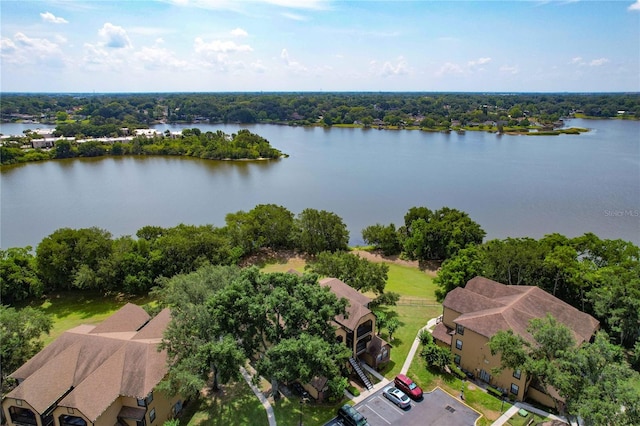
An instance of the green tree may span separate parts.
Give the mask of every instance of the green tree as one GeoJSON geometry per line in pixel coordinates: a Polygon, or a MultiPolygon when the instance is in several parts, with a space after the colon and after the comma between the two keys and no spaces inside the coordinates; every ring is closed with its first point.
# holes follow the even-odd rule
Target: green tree
{"type": "Polygon", "coordinates": [[[42,349],[43,343],[40,339],[40,335],[49,333],[53,324],[52,319],[40,310],[29,307],[18,310],[14,308],[0,305],[0,348],[0,390],[3,394],[7,391],[11,384],[7,377],[42,349]]]}
{"type": "Polygon", "coordinates": [[[340,217],[334,213],[321,210],[311,209],[309,208],[302,211],[295,220],[294,236],[295,246],[302,251],[312,255],[315,255],[323,251],[335,251],[346,250],[348,247],[349,233],[346,226],[340,217]]]}
{"type": "Polygon", "coordinates": [[[623,352],[621,348],[610,343],[608,336],[605,332],[597,332],[593,343],[585,343],[575,351],[568,351],[560,368],[560,372],[554,381],[554,385],[566,399],[568,412],[579,415],[587,425],[625,425],[640,424],[640,395],[634,385],[640,378],[637,372],[633,371],[625,360],[623,352]]]}
{"type": "Polygon", "coordinates": [[[23,248],[10,248],[6,250],[0,250],[0,299],[4,303],[11,304],[18,301],[24,300],[30,297],[37,297],[41,295],[43,290],[42,283],[37,274],[35,257],[31,252],[31,247],[23,248]]]}
{"type": "Polygon", "coordinates": [[[294,215],[284,207],[271,204],[257,206],[249,212],[240,211],[226,215],[226,230],[234,247],[240,247],[244,254],[254,253],[261,248],[266,247],[277,249],[290,248],[294,226],[294,215]]]}
{"type": "Polygon", "coordinates": [[[444,371],[447,366],[451,363],[451,352],[447,348],[441,347],[432,341],[425,345],[424,345],[420,353],[421,357],[426,360],[427,365],[432,366],[444,371]]]}
{"type": "Polygon", "coordinates": [[[45,287],[45,291],[64,289],[70,289],[74,286],[82,286],[86,283],[95,283],[93,275],[100,265],[100,261],[110,256],[112,249],[111,233],[94,227],[80,229],[62,228],[55,231],[40,242],[36,249],[36,261],[39,275],[45,287]],[[80,275],[76,275],[81,271],[80,275]]]}
{"type": "Polygon", "coordinates": [[[442,303],[448,292],[458,287],[464,287],[468,281],[476,276],[483,276],[483,270],[482,251],[478,246],[472,245],[459,251],[452,257],[443,262],[437,275],[434,279],[434,283],[439,287],[436,291],[436,299],[442,303]]]}
{"type": "Polygon", "coordinates": [[[404,253],[410,258],[419,260],[440,259],[446,259],[452,256],[460,250],[471,244],[481,244],[485,234],[484,230],[464,212],[446,207],[432,212],[426,208],[417,208],[413,207],[405,216],[405,226],[402,231],[405,235],[403,243],[404,253]]]}
{"type": "Polygon", "coordinates": [[[344,365],[351,355],[350,349],[343,345],[329,342],[318,336],[312,336],[303,332],[297,338],[284,339],[269,349],[257,364],[257,370],[261,375],[275,379],[281,382],[288,382],[299,380],[304,383],[310,382],[315,376],[326,377],[340,376],[340,366],[344,365]]]}
{"type": "Polygon", "coordinates": [[[351,253],[343,252],[320,252],[316,258],[305,267],[320,276],[333,277],[340,279],[348,285],[362,292],[372,291],[377,295],[383,294],[388,277],[389,266],[383,263],[374,263],[351,253]]]}
{"type": "Polygon", "coordinates": [[[400,254],[402,247],[399,236],[394,224],[386,226],[379,224],[365,227],[362,232],[362,236],[365,243],[373,245],[376,250],[381,250],[383,254],[387,256],[400,254]]]}
{"type": "Polygon", "coordinates": [[[237,341],[228,335],[220,334],[216,323],[209,314],[206,301],[239,276],[240,271],[237,267],[208,265],[188,274],[181,274],[168,279],[159,279],[159,285],[150,293],[157,298],[161,307],[170,307],[172,319],[165,333],[161,347],[167,349],[169,370],[168,376],[161,386],[172,393],[179,393],[186,396],[199,394],[208,382],[210,375],[214,375],[213,388],[217,388],[219,382],[224,383],[237,377],[240,367],[246,358],[244,351],[238,346],[237,341]]]}
{"type": "Polygon", "coordinates": [[[71,158],[77,156],[70,141],[62,140],[55,143],[55,158],[59,159],[64,158],[71,158]]]}
{"type": "Polygon", "coordinates": [[[596,314],[599,318],[603,318],[608,328],[616,337],[617,342],[627,347],[631,347],[640,337],[640,267],[637,262],[634,268],[625,268],[617,266],[609,266],[599,269],[596,274],[596,287],[587,294],[593,306],[596,314]]]}

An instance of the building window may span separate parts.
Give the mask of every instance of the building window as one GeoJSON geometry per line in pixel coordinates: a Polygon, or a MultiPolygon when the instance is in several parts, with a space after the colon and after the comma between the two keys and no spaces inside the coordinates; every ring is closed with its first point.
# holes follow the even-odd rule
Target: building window
{"type": "Polygon", "coordinates": [[[37,425],[36,416],[31,410],[24,408],[13,406],[12,405],[9,409],[10,418],[14,424],[18,424],[37,425]]]}
{"type": "Polygon", "coordinates": [[[154,407],[149,413],[150,424],[154,422],[156,417],[156,412],[154,407]]]}
{"type": "Polygon", "coordinates": [[[459,350],[461,350],[463,345],[463,342],[461,340],[457,339],[456,340],[456,348],[459,350]]]}
{"type": "Polygon", "coordinates": [[[144,398],[137,398],[137,405],[141,407],[145,407],[146,406],[146,402],[144,398]]]}
{"type": "Polygon", "coordinates": [[[515,384],[512,383],[511,386],[510,392],[515,395],[518,395],[519,391],[519,386],[515,384]]]}
{"type": "Polygon", "coordinates": [[[521,371],[520,369],[516,369],[513,373],[513,377],[519,380],[520,378],[521,380],[521,371]]]}
{"type": "Polygon", "coordinates": [[[336,341],[338,344],[342,344],[344,339],[342,335],[338,335],[337,337],[336,335],[336,341]]]}
{"type": "Polygon", "coordinates": [[[458,324],[456,324],[456,333],[460,335],[464,335],[464,327],[458,324]]]}
{"type": "Polygon", "coordinates": [[[372,332],[373,328],[373,324],[372,320],[369,320],[365,322],[358,326],[357,331],[357,337],[358,339],[367,334],[372,332]]]}
{"type": "Polygon", "coordinates": [[[147,407],[149,404],[150,406],[150,404],[153,400],[153,392],[151,392],[147,395],[146,400],[147,407]]]}
{"type": "Polygon", "coordinates": [[[456,365],[460,365],[461,355],[459,354],[455,354],[454,358],[454,362],[456,365]]]}
{"type": "Polygon", "coordinates": [[[87,424],[85,420],[83,418],[75,416],[67,415],[63,415],[59,416],[59,424],[62,426],[86,426],[87,424]]]}

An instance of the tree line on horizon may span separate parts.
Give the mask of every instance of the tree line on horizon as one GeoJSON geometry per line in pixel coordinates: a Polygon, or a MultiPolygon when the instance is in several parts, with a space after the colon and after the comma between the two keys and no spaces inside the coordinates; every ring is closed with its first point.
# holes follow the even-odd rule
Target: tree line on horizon
{"type": "Polygon", "coordinates": [[[159,122],[174,123],[272,123],[296,125],[333,125],[358,123],[368,126],[378,121],[391,125],[403,124],[428,129],[447,127],[455,120],[463,124],[501,121],[509,125],[517,125],[520,121],[534,118],[541,123],[552,123],[576,113],[599,118],[640,118],[640,95],[635,93],[446,93],[414,92],[402,93],[346,92],[324,93],[305,92],[293,93],[167,93],[145,94],[4,94],[0,110],[3,121],[15,121],[29,117],[38,121],[61,124],[77,122],[91,123],[96,134],[85,134],[90,137],[109,129],[114,135],[119,127],[138,128],[159,122]]]}

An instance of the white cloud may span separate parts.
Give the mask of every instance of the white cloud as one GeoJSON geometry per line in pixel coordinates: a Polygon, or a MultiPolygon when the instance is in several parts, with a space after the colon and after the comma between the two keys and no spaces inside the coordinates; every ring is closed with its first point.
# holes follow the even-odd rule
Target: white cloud
{"type": "Polygon", "coordinates": [[[588,64],[591,66],[601,66],[609,62],[609,59],[605,58],[597,58],[599,59],[594,59],[588,64]]]}
{"type": "Polygon", "coordinates": [[[571,64],[582,64],[583,62],[583,58],[579,56],[572,58],[570,61],[571,64]]]}
{"type": "Polygon", "coordinates": [[[490,62],[492,59],[489,57],[480,57],[482,58],[477,58],[479,59],[469,61],[468,64],[471,67],[473,67],[477,65],[483,65],[490,62]]]}
{"type": "Polygon", "coordinates": [[[307,71],[307,67],[295,60],[290,57],[288,52],[286,48],[281,51],[280,57],[287,67],[292,70],[296,72],[305,72],[307,71]]]}
{"type": "Polygon", "coordinates": [[[506,66],[501,66],[499,69],[500,72],[510,74],[518,74],[519,72],[519,67],[517,66],[510,66],[504,65],[506,66]]]}
{"type": "Polygon", "coordinates": [[[46,22],[57,24],[67,24],[68,22],[67,20],[61,17],[57,17],[51,13],[47,11],[48,12],[40,13],[41,18],[46,22]]]}
{"type": "Polygon", "coordinates": [[[244,37],[248,36],[248,32],[241,28],[236,28],[230,32],[231,35],[237,37],[244,37]]]}
{"type": "Polygon", "coordinates": [[[164,0],[177,6],[190,7],[218,10],[228,10],[242,13],[246,12],[248,7],[254,6],[261,3],[291,9],[314,10],[325,10],[329,9],[329,0],[255,0],[251,1],[223,0],[164,0]]]}
{"type": "Polygon", "coordinates": [[[188,62],[177,58],[174,53],[165,48],[158,46],[163,42],[160,38],[152,47],[143,47],[133,55],[138,63],[142,64],[145,69],[172,69],[187,70],[192,69],[192,65],[188,62]]]}
{"type": "Polygon", "coordinates": [[[306,17],[301,15],[288,12],[285,12],[281,14],[281,15],[289,19],[299,21],[306,21],[309,19],[306,17]]]}
{"type": "Polygon", "coordinates": [[[103,39],[102,44],[107,47],[120,49],[121,48],[131,48],[132,46],[131,42],[124,28],[112,24],[108,22],[103,25],[103,26],[98,32],[99,36],[103,39]]]}
{"type": "Polygon", "coordinates": [[[288,8],[303,9],[322,10],[328,8],[328,1],[324,0],[261,0],[267,3],[288,8]]]}
{"type": "Polygon", "coordinates": [[[267,71],[267,67],[259,60],[256,61],[250,64],[251,70],[252,68],[255,72],[262,73],[263,73],[267,71]]]}
{"type": "Polygon", "coordinates": [[[406,60],[402,56],[397,59],[397,63],[395,65],[388,61],[384,63],[381,70],[380,75],[384,77],[398,75],[404,75],[409,73],[409,69],[406,60]]]}
{"type": "Polygon", "coordinates": [[[636,0],[636,2],[630,5],[628,8],[629,11],[640,11],[640,0],[636,0]]]}
{"type": "Polygon", "coordinates": [[[0,42],[0,52],[2,59],[8,63],[15,64],[32,64],[45,63],[49,65],[59,67],[65,65],[65,61],[59,45],[46,39],[40,38],[32,38],[18,31],[13,38],[3,38],[0,42]]]}
{"type": "Polygon", "coordinates": [[[442,76],[451,74],[455,75],[459,75],[464,73],[464,71],[462,67],[457,64],[449,62],[446,62],[436,73],[437,76],[442,76]]]}
{"type": "Polygon", "coordinates": [[[197,53],[202,53],[206,54],[211,53],[219,53],[242,52],[247,52],[253,50],[250,45],[244,44],[237,44],[232,41],[228,41],[214,40],[210,42],[206,42],[201,38],[199,37],[195,39],[195,44],[194,48],[197,53]]]}

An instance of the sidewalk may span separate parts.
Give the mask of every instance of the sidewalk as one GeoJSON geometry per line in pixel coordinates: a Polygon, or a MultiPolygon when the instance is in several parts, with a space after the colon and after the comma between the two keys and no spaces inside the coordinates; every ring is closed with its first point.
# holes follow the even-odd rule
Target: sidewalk
{"type": "Polygon", "coordinates": [[[264,397],[263,393],[252,383],[251,376],[244,367],[240,367],[241,374],[249,385],[256,396],[258,398],[265,409],[268,418],[269,426],[277,426],[273,409],[271,405],[268,400],[264,397]]]}
{"type": "Polygon", "coordinates": [[[435,327],[438,318],[433,318],[428,321],[426,326],[419,330],[415,338],[411,348],[400,372],[400,374],[406,374],[410,366],[420,344],[419,337],[420,333],[424,330],[430,330],[435,327]]]}
{"type": "Polygon", "coordinates": [[[555,420],[561,421],[567,424],[571,424],[566,418],[548,413],[542,410],[523,402],[517,402],[512,406],[500,417],[493,423],[492,422],[492,426],[502,426],[513,416],[521,409],[524,409],[532,413],[555,420]]]}

